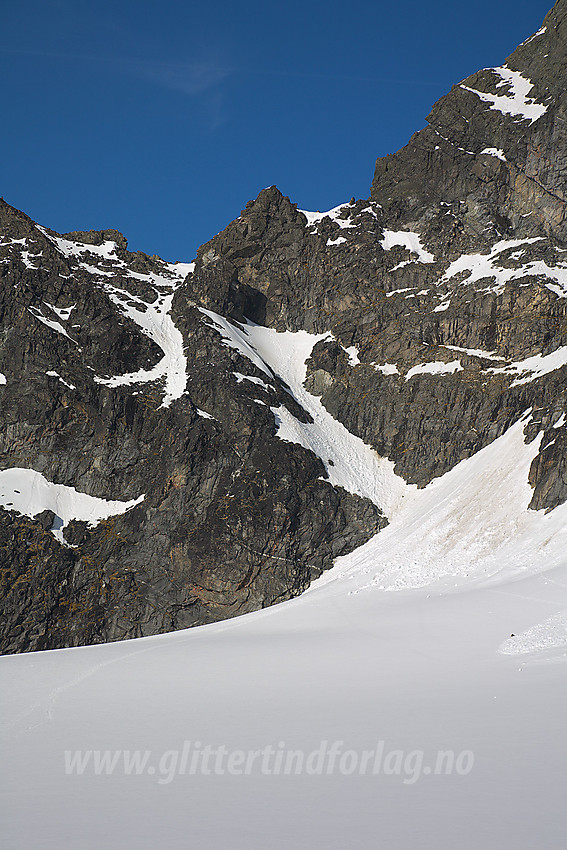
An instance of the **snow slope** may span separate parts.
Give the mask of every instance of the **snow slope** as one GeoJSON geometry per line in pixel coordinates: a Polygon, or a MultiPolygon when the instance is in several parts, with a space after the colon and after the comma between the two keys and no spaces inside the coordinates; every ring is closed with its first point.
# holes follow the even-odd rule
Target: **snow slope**
{"type": "MultiPolygon", "coordinates": [[[[74,241],[51,234],[43,227],[36,225],[37,229],[50,240],[64,257],[70,258],[93,277],[95,283],[103,290],[122,315],[133,321],[163,352],[163,356],[152,369],[140,368],[134,372],[108,377],[93,376],[95,382],[111,387],[132,385],[157,381],[164,381],[164,398],[160,407],[165,408],[184,394],[187,381],[183,337],[170,315],[175,291],[194,270],[194,263],[161,263],[161,273],[150,272],[146,273],[135,272],[117,255],[117,244],[112,240],[106,240],[98,246],[74,241]],[[146,283],[154,290],[155,298],[148,303],[127,289],[124,284],[123,277],[146,283]],[[119,276],[120,286],[112,285],[107,279],[119,276]],[[90,262],[80,261],[87,256],[90,262]]],[[[51,329],[75,342],[61,323],[46,317],[42,310],[28,308],[34,317],[51,329]]],[[[62,309],[48,304],[49,309],[62,320],[67,321],[74,306],[62,309]]]]}
{"type": "Polygon", "coordinates": [[[193,264],[169,264],[168,271],[171,277],[152,274],[140,274],[129,271],[129,276],[149,282],[155,289],[156,295],[155,301],[149,304],[126,290],[117,288],[105,283],[104,288],[108,296],[124,315],[133,320],[162,350],[164,355],[152,369],[141,368],[135,372],[108,378],[95,377],[94,381],[111,387],[148,382],[165,379],[165,397],[160,407],[169,407],[174,400],[180,398],[185,391],[187,380],[183,336],[172,320],[170,313],[176,288],[182,283],[185,276],[193,270],[193,264]]]}
{"type": "Polygon", "coordinates": [[[88,521],[90,527],[96,526],[101,520],[123,513],[143,501],[144,495],[130,501],[111,500],[95,497],[79,491],[72,487],[48,481],[43,475],[33,469],[23,468],[10,468],[0,472],[0,506],[31,518],[46,510],[52,510],[56,516],[51,531],[60,542],[64,544],[63,529],[72,520],[88,521]]]}
{"type": "Polygon", "coordinates": [[[350,593],[373,585],[389,590],[424,587],[452,589],[495,578],[501,582],[567,565],[567,503],[548,513],[527,510],[533,494],[528,479],[530,466],[540,447],[542,434],[528,444],[524,443],[524,428],[526,423],[523,419],[483,450],[463,461],[443,476],[434,480],[422,490],[407,492],[401,506],[389,526],[353,553],[338,559],[334,568],[323,575],[311,588],[341,579],[350,581],[350,593]]]}
{"type": "MultiPolygon", "coordinates": [[[[237,619],[187,631],[107,645],[0,658],[3,698],[3,847],[84,850],[186,848],[366,850],[373,847],[476,850],[558,850],[565,846],[567,757],[564,714],[567,691],[567,505],[546,514],[529,512],[528,470],[541,438],[525,445],[520,421],[498,440],[422,490],[399,486],[391,469],[383,474],[391,524],[371,541],[339,562],[300,598],[237,619]],[[453,769],[438,770],[439,753],[449,754],[453,769]]],[[[362,475],[369,451],[323,413],[301,385],[314,338],[306,333],[284,334],[250,325],[235,330],[208,315],[228,343],[241,348],[266,377],[278,373],[315,420],[300,436],[324,454],[329,450],[345,455],[344,478],[362,475]]]]}
{"type": "Polygon", "coordinates": [[[222,335],[226,345],[237,350],[267,376],[277,375],[289,388],[293,396],[312,418],[313,423],[301,423],[283,406],[272,408],[277,426],[277,434],[281,439],[299,444],[316,454],[323,461],[330,482],[352,493],[368,498],[381,508],[388,517],[394,512],[405,492],[412,489],[393,471],[394,463],[379,456],[373,449],[351,433],[328,413],[319,398],[309,393],[303,386],[306,374],[306,363],[316,342],[331,336],[330,334],[311,334],[305,331],[291,332],[279,332],[250,322],[237,326],[215,313],[200,309],[212,322],[212,327],[222,335]]]}

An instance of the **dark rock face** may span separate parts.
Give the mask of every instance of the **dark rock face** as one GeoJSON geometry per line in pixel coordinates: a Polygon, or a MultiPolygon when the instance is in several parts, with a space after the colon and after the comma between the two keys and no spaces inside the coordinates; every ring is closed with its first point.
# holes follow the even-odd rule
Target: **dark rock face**
{"type": "MultiPolygon", "coordinates": [[[[165,352],[139,327],[166,292],[171,299],[185,274],[155,258],[126,252],[125,240],[114,231],[60,237],[37,228],[27,217],[3,203],[1,209],[4,264],[0,264],[3,332],[0,347],[0,370],[3,374],[0,443],[3,469],[33,469],[48,480],[103,499],[133,500],[145,493],[143,504],[91,526],[79,519],[66,524],[59,543],[49,531],[54,525],[54,511],[44,510],[31,519],[0,510],[10,532],[3,540],[3,600],[6,611],[1,628],[4,651],[39,649],[132,637],[200,624],[253,610],[300,593],[337,557],[367,539],[386,522],[376,505],[329,484],[322,460],[300,446],[279,440],[270,406],[284,405],[302,422],[310,418],[275,375],[253,384],[256,367],[224,342],[181,287],[175,295],[172,312],[185,358],[183,383],[168,406],[164,378],[115,385],[111,377],[153,369],[165,352]],[[101,254],[83,250],[83,246],[105,247],[101,254]],[[237,381],[234,372],[252,379],[237,381]]],[[[246,312],[248,292],[235,289],[235,311],[246,312]]]]}
{"type": "Polygon", "coordinates": [[[533,510],[550,510],[567,499],[566,438],[567,317],[566,144],[567,2],[560,0],[544,21],[545,29],[519,47],[501,69],[479,71],[435,104],[427,124],[400,152],[377,161],[370,200],[353,200],[327,215],[304,214],[273,186],[260,193],[224,231],[200,248],[193,269],[128,251],[125,237],[113,230],[57,235],[0,202],[0,407],[0,469],[36,470],[48,481],[102,500],[139,503],[92,523],[78,509],[66,523],[51,504],[26,517],[6,496],[0,515],[3,614],[0,631],[3,652],[26,651],[135,637],[209,622],[264,607],[300,593],[339,556],[362,544],[387,523],[379,505],[329,482],[329,459],[279,437],[276,411],[284,408],[298,423],[311,423],[311,415],[278,372],[233,338],[248,321],[277,330],[331,335],[316,341],[308,360],[304,388],[353,434],[391,461],[404,480],[422,486],[490,443],[531,408],[526,440],[545,432],[530,472],[533,510]]]}

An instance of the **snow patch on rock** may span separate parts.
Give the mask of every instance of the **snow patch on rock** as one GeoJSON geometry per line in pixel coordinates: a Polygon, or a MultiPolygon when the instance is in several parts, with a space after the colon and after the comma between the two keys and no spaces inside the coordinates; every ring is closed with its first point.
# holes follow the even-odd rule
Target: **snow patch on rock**
{"type": "Polygon", "coordinates": [[[144,334],[150,337],[163,352],[163,358],[151,369],[140,369],[134,372],[108,378],[94,377],[95,382],[111,387],[121,386],[154,381],[165,378],[165,396],[160,407],[165,408],[169,407],[173,401],[181,397],[185,391],[187,380],[186,369],[187,365],[182,334],[175,325],[170,314],[175,289],[180,283],[184,276],[182,268],[177,278],[173,279],[155,274],[140,276],[149,279],[154,286],[169,289],[167,294],[157,291],[156,300],[152,303],[147,303],[138,297],[125,290],[119,289],[109,284],[104,284],[104,289],[110,299],[123,315],[133,320],[141,329],[144,334]]]}
{"type": "Polygon", "coordinates": [[[32,469],[22,468],[12,468],[0,471],[0,506],[6,509],[31,518],[46,510],[54,511],[55,519],[51,531],[60,542],[64,543],[63,530],[71,520],[86,521],[92,529],[102,520],[124,513],[142,502],[145,495],[129,501],[108,500],[92,496],[77,490],[73,487],[50,482],[40,473],[32,469]]]}
{"type": "MultiPolygon", "coordinates": [[[[385,251],[389,251],[396,246],[400,246],[417,256],[417,261],[423,263],[433,263],[435,259],[434,255],[427,251],[422,245],[420,235],[411,231],[398,231],[384,230],[383,237],[380,244],[385,251]]],[[[399,264],[396,268],[400,268],[399,264]]]]}
{"type": "Polygon", "coordinates": [[[529,120],[531,124],[539,119],[547,110],[547,106],[539,103],[533,98],[527,96],[533,87],[532,83],[519,72],[511,69],[505,65],[489,69],[501,78],[500,82],[496,84],[496,89],[505,89],[509,93],[496,95],[479,91],[461,84],[461,88],[474,94],[483,101],[490,104],[490,109],[498,111],[504,115],[517,116],[517,120],[529,120]]]}
{"type": "Polygon", "coordinates": [[[562,367],[567,365],[567,346],[563,346],[548,355],[537,354],[522,361],[514,362],[502,367],[491,368],[485,371],[495,374],[507,374],[505,375],[531,373],[513,381],[511,387],[522,385],[533,381],[562,367]]]}
{"type": "Polygon", "coordinates": [[[463,368],[459,360],[449,362],[439,361],[433,361],[417,365],[409,369],[405,377],[406,382],[415,376],[421,374],[444,375],[453,374],[459,371],[463,371],[463,368]]]}
{"type": "Polygon", "coordinates": [[[497,158],[504,162],[508,162],[502,150],[491,147],[487,147],[481,151],[481,154],[486,154],[497,158]]]}

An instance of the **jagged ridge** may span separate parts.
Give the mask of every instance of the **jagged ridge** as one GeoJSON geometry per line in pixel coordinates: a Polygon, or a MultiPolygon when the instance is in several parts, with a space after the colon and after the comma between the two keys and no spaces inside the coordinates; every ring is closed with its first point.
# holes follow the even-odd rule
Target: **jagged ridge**
{"type": "Polygon", "coordinates": [[[541,31],[525,41],[499,69],[484,69],[461,83],[434,106],[427,124],[400,152],[377,161],[370,200],[353,200],[327,213],[303,213],[273,186],[259,194],[225,230],[200,249],[194,265],[171,264],[127,250],[126,240],[116,230],[58,236],[2,202],[0,255],[2,340],[0,351],[2,468],[31,468],[52,482],[99,499],[139,503],[124,513],[90,524],[83,518],[57,525],[57,510],[34,519],[17,514],[13,491],[3,493],[3,649],[15,651],[134,637],[233,616],[298,594],[336,558],[369,539],[385,523],[399,479],[422,487],[494,441],[531,408],[526,440],[543,430],[542,448],[531,463],[532,509],[549,511],[567,499],[565,396],[567,357],[567,266],[565,230],[565,127],[566,3],[560,0],[546,18],[541,31]],[[337,467],[341,443],[327,414],[389,462],[385,490],[358,490],[337,467]],[[292,373],[265,348],[265,334],[251,330],[250,321],[283,334],[289,346],[298,346],[292,373]]]}

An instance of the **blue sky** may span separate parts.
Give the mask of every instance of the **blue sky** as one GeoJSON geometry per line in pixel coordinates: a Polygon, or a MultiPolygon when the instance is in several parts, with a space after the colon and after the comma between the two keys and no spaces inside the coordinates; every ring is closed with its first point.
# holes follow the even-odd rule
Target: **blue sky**
{"type": "Polygon", "coordinates": [[[0,144],[0,193],[10,203],[55,230],[117,228],[127,236],[130,248],[174,260],[192,260],[197,247],[223,228],[265,186],[275,184],[302,208],[325,210],[352,197],[368,197],[376,157],[397,150],[423,125],[432,104],[454,84],[479,68],[500,64],[519,42],[539,28],[552,0],[477,0],[473,5],[447,0],[415,0],[342,2],[309,0],[274,3],[259,0],[192,2],[97,0],[2,0],[0,51],[3,96],[0,144]]]}

